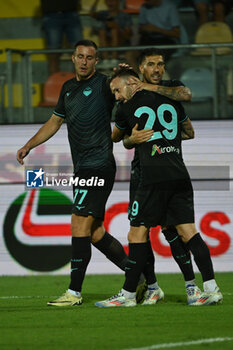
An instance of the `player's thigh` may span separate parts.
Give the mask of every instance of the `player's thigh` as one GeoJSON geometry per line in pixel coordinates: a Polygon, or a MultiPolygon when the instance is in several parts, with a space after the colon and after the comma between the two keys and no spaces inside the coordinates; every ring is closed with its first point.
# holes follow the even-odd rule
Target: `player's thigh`
{"type": "Polygon", "coordinates": [[[95,219],[94,217],[90,215],[88,216],[80,216],[73,213],[71,219],[71,231],[72,237],[87,237],[91,235],[91,228],[95,219]]]}

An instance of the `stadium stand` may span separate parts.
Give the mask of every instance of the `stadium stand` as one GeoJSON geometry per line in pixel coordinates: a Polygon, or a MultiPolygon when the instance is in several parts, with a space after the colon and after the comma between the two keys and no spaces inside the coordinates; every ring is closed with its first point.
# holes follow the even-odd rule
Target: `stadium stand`
{"type": "Polygon", "coordinates": [[[230,69],[229,70],[227,76],[227,97],[229,102],[233,102],[233,68],[232,68],[230,69]]]}
{"type": "MultiPolygon", "coordinates": [[[[208,22],[199,27],[196,34],[195,39],[195,44],[216,43],[232,43],[233,39],[231,28],[225,23],[221,22],[208,22]]],[[[209,48],[199,48],[197,49],[192,51],[191,54],[194,55],[198,56],[203,55],[211,55],[212,50],[209,48]]],[[[225,47],[220,47],[222,48],[217,48],[216,53],[220,55],[229,54],[232,52],[231,48],[225,47]]]]}
{"type": "Polygon", "coordinates": [[[59,96],[60,90],[62,86],[65,81],[74,77],[74,73],[70,72],[58,72],[56,73],[55,73],[50,76],[49,77],[45,83],[43,91],[43,100],[40,104],[41,107],[48,107],[55,106],[57,102],[59,96]]]}
{"type": "MultiPolygon", "coordinates": [[[[8,123],[22,119],[26,123],[25,110],[25,102],[30,101],[34,116],[31,118],[36,122],[42,122],[47,119],[48,114],[45,107],[39,107],[46,101],[43,97],[43,91],[45,83],[48,78],[48,70],[47,53],[36,54],[36,50],[46,49],[46,45],[41,24],[40,0],[21,0],[20,4],[17,0],[11,0],[2,2],[0,16],[1,23],[0,40],[0,45],[3,51],[0,55],[0,75],[6,74],[6,80],[1,82],[5,87],[0,89],[6,94],[1,99],[1,109],[4,101],[4,113],[0,113],[0,124],[8,123]],[[6,49],[8,48],[23,50],[35,50],[35,53],[30,54],[30,58],[32,75],[32,86],[25,89],[25,75],[22,62],[24,58],[22,54],[16,53],[12,55],[12,79],[10,82],[11,90],[9,90],[9,83],[7,71],[9,66],[7,60],[6,49]],[[16,116],[18,118],[9,118],[9,113],[16,116]],[[31,99],[25,95],[31,92],[31,99]],[[12,96],[9,99],[10,91],[12,96]],[[11,111],[8,113],[10,107],[11,111]]],[[[176,54],[166,66],[168,72],[172,79],[178,79],[187,68],[202,66],[211,69],[211,61],[210,57],[190,55],[189,49],[180,49],[177,56],[176,54]]],[[[182,43],[194,43],[197,25],[194,9],[188,5],[188,0],[183,0],[179,9],[180,19],[184,29],[182,33],[182,43]]],[[[231,98],[232,94],[232,73],[229,72],[232,67],[232,55],[220,55],[217,64],[222,73],[219,77],[221,84],[226,92],[226,99],[231,98]]],[[[92,39],[98,43],[98,39],[92,30],[93,26],[93,20],[88,15],[93,0],[81,0],[82,4],[82,10],[80,11],[84,37],[88,39],[92,39]]],[[[129,11],[132,18],[134,33],[131,41],[131,45],[137,45],[137,23],[138,15],[136,10],[129,11]]],[[[71,72],[73,68],[71,60],[60,61],[60,66],[61,72],[71,72]]],[[[121,3],[126,9],[136,5],[139,10],[142,0],[126,0],[121,3]]],[[[233,11],[226,17],[226,22],[233,32],[233,11]]],[[[232,118],[232,103],[228,103],[227,108],[226,118],[232,118]]],[[[104,9],[105,5],[105,0],[99,0],[98,9],[104,9]]],[[[219,97],[220,102],[225,100],[219,97]]],[[[193,115],[197,114],[194,108],[193,115]]]]}
{"type": "Polygon", "coordinates": [[[180,78],[180,79],[187,87],[188,85],[192,92],[192,102],[202,102],[213,98],[213,81],[212,72],[207,68],[201,67],[197,67],[195,68],[190,68],[184,71],[180,78]]]}
{"type": "Polygon", "coordinates": [[[126,0],[125,3],[123,11],[127,13],[134,14],[138,14],[141,6],[145,1],[143,0],[126,0]]]}

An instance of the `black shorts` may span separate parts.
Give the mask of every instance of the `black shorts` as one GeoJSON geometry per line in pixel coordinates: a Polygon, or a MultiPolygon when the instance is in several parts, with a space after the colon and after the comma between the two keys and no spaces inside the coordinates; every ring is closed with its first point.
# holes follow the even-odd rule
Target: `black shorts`
{"type": "Polygon", "coordinates": [[[106,203],[110,194],[112,190],[115,178],[115,171],[116,173],[115,165],[114,165],[99,169],[82,169],[78,171],[75,175],[76,182],[73,186],[73,200],[72,213],[81,216],[88,216],[90,215],[98,219],[104,220],[105,209],[106,203]]]}
{"type": "Polygon", "coordinates": [[[138,166],[137,168],[131,169],[130,185],[129,190],[129,203],[128,212],[130,216],[130,210],[136,194],[137,190],[139,186],[140,176],[140,170],[138,166]]]}
{"type": "Polygon", "coordinates": [[[162,225],[171,226],[188,223],[194,223],[194,214],[193,191],[192,185],[190,180],[183,180],[181,181],[175,181],[167,183],[153,184],[145,186],[139,186],[130,209],[130,213],[129,217],[131,226],[137,226],[144,225],[147,227],[154,227],[158,225],[162,225]]]}

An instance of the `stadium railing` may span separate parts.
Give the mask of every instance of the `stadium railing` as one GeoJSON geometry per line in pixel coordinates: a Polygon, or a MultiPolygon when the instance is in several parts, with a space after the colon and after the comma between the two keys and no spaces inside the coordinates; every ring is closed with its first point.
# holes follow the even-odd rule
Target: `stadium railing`
{"type": "MultiPolygon", "coordinates": [[[[16,54],[20,56],[20,73],[20,78],[22,86],[22,96],[23,120],[20,122],[31,123],[35,122],[34,117],[34,110],[32,102],[33,80],[32,57],[33,55],[59,53],[68,53],[70,54],[74,51],[70,49],[42,50],[22,50],[10,48],[6,52],[7,56],[6,69],[7,72],[6,77],[8,106],[7,111],[7,117],[8,123],[17,123],[14,119],[13,100],[13,55],[16,54]]],[[[220,112],[219,108],[218,87],[217,60],[217,48],[222,47],[231,47],[233,50],[233,43],[222,43],[220,44],[194,44],[147,46],[115,47],[117,48],[108,47],[99,49],[100,52],[107,51],[140,51],[147,48],[172,49],[190,50],[194,49],[205,48],[211,49],[211,57],[210,55],[213,83],[213,97],[212,102],[213,118],[217,120],[220,112]]],[[[179,57],[181,61],[186,58],[186,53],[179,57]]]]}

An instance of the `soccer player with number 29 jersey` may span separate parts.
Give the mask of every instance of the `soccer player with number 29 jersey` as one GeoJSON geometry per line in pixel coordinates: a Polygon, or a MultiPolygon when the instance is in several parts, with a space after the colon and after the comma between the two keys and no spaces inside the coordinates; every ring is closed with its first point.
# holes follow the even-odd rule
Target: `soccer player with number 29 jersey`
{"type": "Polygon", "coordinates": [[[198,268],[202,275],[204,291],[199,298],[189,305],[211,305],[221,302],[223,298],[214,278],[214,271],[208,247],[197,231],[194,221],[193,191],[190,178],[182,157],[181,140],[183,134],[194,133],[190,119],[186,117],[184,110],[180,104],[165,97],[152,92],[143,90],[135,93],[129,78],[137,74],[129,69],[119,69],[111,79],[110,87],[116,98],[122,102],[121,106],[117,109],[116,122],[112,136],[114,142],[118,142],[123,139],[125,132],[129,129],[134,129],[136,124],[138,129],[152,129],[153,133],[149,140],[138,145],[138,150],[140,165],[140,179],[130,211],[130,230],[128,235],[129,243],[129,257],[125,272],[125,283],[119,294],[95,304],[100,307],[136,306],[135,293],[138,280],[140,275],[144,270],[148,262],[147,243],[149,228],[161,224],[175,226],[177,231],[181,238],[193,255],[198,268]]]}
{"type": "MultiPolygon", "coordinates": [[[[165,69],[164,53],[160,50],[154,48],[150,49],[141,50],[138,60],[139,69],[142,76],[142,81],[136,77],[131,77],[130,82],[134,89],[134,93],[137,91],[146,90],[153,91],[172,100],[179,102],[190,101],[192,95],[190,89],[184,85],[181,81],[173,79],[171,80],[163,80],[165,69]]],[[[162,232],[169,244],[174,259],[182,272],[185,282],[185,287],[188,305],[200,297],[201,291],[197,286],[190,253],[174,226],[162,226],[162,232]]],[[[131,167],[130,190],[130,202],[129,207],[131,207],[135,192],[138,187],[140,176],[140,165],[137,148],[137,144],[147,141],[150,137],[150,129],[145,129],[139,130],[135,127],[129,135],[125,134],[123,142],[125,147],[130,149],[134,147],[135,148],[135,152],[131,167]],[[146,130],[148,134],[144,134],[146,130]]],[[[157,293],[158,296],[158,301],[161,294],[161,289],[158,284],[156,284],[154,290],[150,289],[151,295],[154,298],[157,293]]],[[[182,133],[182,140],[188,140],[194,137],[191,132],[189,135],[182,133]]],[[[151,263],[155,261],[153,252],[151,246],[148,251],[150,251],[151,263]]],[[[148,240],[148,248],[150,245],[150,240],[148,240]]]]}

